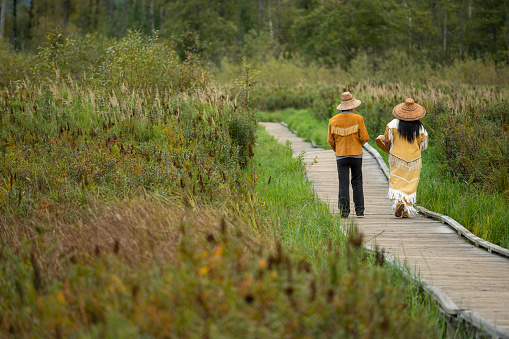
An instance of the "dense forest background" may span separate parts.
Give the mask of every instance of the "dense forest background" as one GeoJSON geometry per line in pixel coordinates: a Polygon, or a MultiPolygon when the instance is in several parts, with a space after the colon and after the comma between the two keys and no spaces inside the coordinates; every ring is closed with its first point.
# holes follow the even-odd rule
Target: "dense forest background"
{"type": "Polygon", "coordinates": [[[205,42],[196,52],[206,52],[207,58],[219,66],[223,60],[240,60],[243,55],[258,61],[267,58],[299,58],[305,62],[314,62],[328,67],[340,65],[345,68],[358,57],[366,59],[371,67],[377,68],[382,60],[388,58],[397,59],[404,55],[406,60],[444,65],[460,60],[471,59],[490,60],[497,68],[509,63],[509,0],[243,0],[194,0],[190,1],[174,0],[1,0],[0,34],[18,51],[32,51],[46,41],[48,32],[59,32],[66,36],[81,35],[98,33],[108,37],[124,37],[130,28],[146,35],[157,33],[162,40],[180,36],[187,31],[198,32],[200,40],[205,42]]]}

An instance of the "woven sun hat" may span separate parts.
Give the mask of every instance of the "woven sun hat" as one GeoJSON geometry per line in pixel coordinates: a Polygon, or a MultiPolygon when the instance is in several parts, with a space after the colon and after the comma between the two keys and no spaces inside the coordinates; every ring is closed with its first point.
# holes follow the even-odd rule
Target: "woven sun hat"
{"type": "Polygon", "coordinates": [[[342,97],[341,104],[337,106],[336,110],[349,110],[357,107],[363,103],[359,100],[355,99],[351,93],[349,92],[343,92],[342,97]]]}
{"type": "Polygon", "coordinates": [[[424,107],[418,104],[411,98],[407,98],[404,103],[401,103],[395,106],[392,112],[394,116],[398,119],[406,121],[413,121],[421,119],[425,116],[426,112],[424,107]]]}

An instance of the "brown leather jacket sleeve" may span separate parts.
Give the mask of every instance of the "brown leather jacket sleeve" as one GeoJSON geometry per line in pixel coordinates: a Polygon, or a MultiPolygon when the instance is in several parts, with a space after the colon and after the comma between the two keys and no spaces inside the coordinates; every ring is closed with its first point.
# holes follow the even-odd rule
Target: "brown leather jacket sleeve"
{"type": "Polygon", "coordinates": [[[369,140],[369,136],[363,120],[363,118],[362,117],[359,126],[359,136],[361,144],[362,145],[363,145],[369,140]]]}
{"type": "Polygon", "coordinates": [[[331,126],[329,122],[328,131],[328,137],[327,141],[330,146],[332,149],[332,150],[336,151],[335,139],[334,138],[331,132],[331,126]]]}

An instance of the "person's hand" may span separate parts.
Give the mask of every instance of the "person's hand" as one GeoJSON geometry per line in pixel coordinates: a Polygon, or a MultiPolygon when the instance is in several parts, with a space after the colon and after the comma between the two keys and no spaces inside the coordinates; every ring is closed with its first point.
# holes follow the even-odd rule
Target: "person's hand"
{"type": "Polygon", "coordinates": [[[375,140],[378,147],[384,151],[384,152],[389,153],[391,144],[390,140],[383,135],[379,135],[375,140]]]}

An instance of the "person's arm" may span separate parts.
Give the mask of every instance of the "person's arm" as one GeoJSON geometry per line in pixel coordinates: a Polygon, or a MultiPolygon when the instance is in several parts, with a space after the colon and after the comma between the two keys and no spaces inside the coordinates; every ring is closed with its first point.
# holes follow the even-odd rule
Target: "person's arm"
{"type": "Polygon", "coordinates": [[[391,148],[393,139],[392,131],[389,126],[390,125],[386,125],[386,127],[384,135],[386,139],[385,139],[384,143],[386,148],[386,152],[389,153],[390,153],[391,148]]]}
{"type": "Polygon", "coordinates": [[[385,133],[384,134],[387,139],[392,142],[393,141],[392,138],[393,138],[392,136],[392,132],[389,126],[390,125],[386,125],[385,133]]]}
{"type": "Polygon", "coordinates": [[[363,120],[363,118],[361,118],[359,129],[359,136],[361,144],[362,145],[363,145],[369,140],[369,136],[363,120]]]}
{"type": "Polygon", "coordinates": [[[421,133],[420,150],[421,151],[426,150],[428,146],[428,142],[429,140],[427,131],[423,128],[423,131],[421,133]]]}
{"type": "Polygon", "coordinates": [[[335,144],[335,139],[331,132],[331,126],[329,122],[328,131],[328,140],[327,138],[328,143],[334,152],[335,152],[336,145],[335,144]]]}

